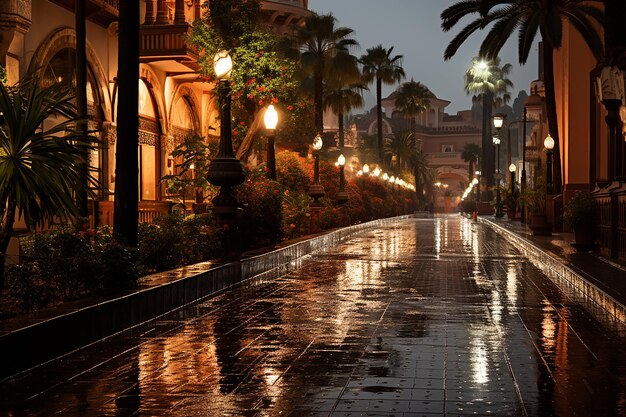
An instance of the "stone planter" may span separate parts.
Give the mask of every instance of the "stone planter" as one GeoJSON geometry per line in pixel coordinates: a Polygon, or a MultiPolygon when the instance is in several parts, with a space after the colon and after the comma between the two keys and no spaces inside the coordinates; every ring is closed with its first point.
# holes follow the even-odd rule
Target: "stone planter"
{"type": "Polygon", "coordinates": [[[593,224],[589,223],[586,223],[577,225],[573,228],[574,232],[575,241],[571,243],[572,246],[580,250],[589,250],[595,248],[595,228],[593,224]]]}

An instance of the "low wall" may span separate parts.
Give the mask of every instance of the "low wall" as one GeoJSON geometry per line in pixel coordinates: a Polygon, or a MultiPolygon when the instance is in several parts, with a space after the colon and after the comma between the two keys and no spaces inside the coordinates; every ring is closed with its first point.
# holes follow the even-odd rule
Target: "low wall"
{"type": "Polygon", "coordinates": [[[6,322],[0,332],[0,377],[6,377],[53,359],[77,349],[148,321],[234,285],[249,281],[262,281],[276,278],[299,266],[304,256],[339,244],[364,231],[414,217],[407,215],[368,222],[340,229],[267,253],[226,264],[204,268],[184,267],[161,275],[183,276],[155,286],[124,294],[118,297],[71,310],[57,309],[58,315],[45,319],[39,319],[35,316],[18,319],[22,325],[8,330],[6,322]],[[192,270],[187,275],[185,270],[192,270]]]}

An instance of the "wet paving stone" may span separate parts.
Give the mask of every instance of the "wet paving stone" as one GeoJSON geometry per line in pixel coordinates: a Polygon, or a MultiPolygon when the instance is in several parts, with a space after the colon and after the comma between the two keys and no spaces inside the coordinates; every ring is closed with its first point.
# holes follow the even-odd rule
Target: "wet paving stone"
{"type": "Polygon", "coordinates": [[[624,331],[603,325],[567,296],[505,240],[486,227],[456,216],[401,221],[387,228],[371,230],[343,244],[308,257],[299,269],[270,282],[232,288],[191,306],[24,373],[0,382],[0,416],[292,416],[296,417],[399,416],[626,416],[626,363],[624,331]]]}

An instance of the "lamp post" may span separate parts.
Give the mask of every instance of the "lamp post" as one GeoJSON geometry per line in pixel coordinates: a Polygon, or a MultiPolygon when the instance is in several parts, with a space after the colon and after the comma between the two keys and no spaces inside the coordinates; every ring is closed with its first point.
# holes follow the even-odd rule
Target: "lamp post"
{"type": "Polygon", "coordinates": [[[267,165],[268,171],[267,175],[269,179],[275,180],[277,179],[276,172],[275,147],[275,131],[278,121],[278,114],[273,105],[269,105],[265,112],[264,119],[264,123],[267,130],[268,141],[267,150],[267,165]]]}
{"type": "Polygon", "coordinates": [[[318,200],[326,194],[323,187],[319,181],[319,153],[322,148],[323,143],[320,135],[318,134],[314,139],[313,143],[314,165],[314,178],[313,182],[309,187],[308,194],[313,200],[311,207],[316,208],[320,208],[323,206],[318,200]]]}
{"type": "Polygon", "coordinates": [[[502,210],[501,198],[500,189],[500,181],[502,177],[500,170],[500,134],[506,115],[501,113],[498,113],[493,116],[493,123],[497,133],[493,138],[493,142],[496,147],[495,160],[496,158],[496,173],[495,177],[497,181],[496,184],[496,208],[495,217],[502,217],[504,214],[502,210]]]}
{"type": "Polygon", "coordinates": [[[244,182],[245,176],[241,162],[235,158],[232,145],[231,118],[231,99],[230,78],[232,67],[232,61],[227,51],[222,51],[214,56],[214,69],[219,81],[218,90],[220,113],[220,135],[219,150],[217,156],[211,160],[206,179],[212,184],[220,187],[219,193],[212,201],[219,227],[229,226],[236,218],[241,209],[237,207],[238,202],[231,188],[244,182]]]}
{"type": "Polygon", "coordinates": [[[510,177],[511,181],[511,196],[513,196],[515,191],[515,182],[516,176],[515,178],[516,172],[516,165],[513,163],[512,162],[509,166],[510,177]]]}
{"type": "Polygon", "coordinates": [[[481,172],[480,170],[476,170],[475,173],[477,181],[476,185],[477,189],[476,194],[476,199],[477,203],[480,202],[481,194],[480,186],[481,178],[481,172]]]}
{"type": "Polygon", "coordinates": [[[553,183],[552,162],[552,158],[553,150],[555,143],[553,139],[550,134],[544,139],[544,145],[547,158],[546,159],[546,195],[553,195],[553,183]]]}
{"type": "Polygon", "coordinates": [[[344,155],[342,153],[338,158],[337,162],[339,166],[339,191],[337,194],[337,200],[340,204],[345,202],[349,199],[348,195],[345,190],[345,181],[344,168],[346,160],[344,155]]]}

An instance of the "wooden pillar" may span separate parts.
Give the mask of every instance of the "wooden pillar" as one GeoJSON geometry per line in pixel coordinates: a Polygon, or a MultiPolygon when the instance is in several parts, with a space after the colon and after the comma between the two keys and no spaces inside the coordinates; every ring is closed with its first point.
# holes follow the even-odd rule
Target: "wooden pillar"
{"type": "Polygon", "coordinates": [[[185,23],[184,2],[184,0],[176,0],[175,5],[175,12],[174,23],[178,24],[185,23]]]}
{"type": "Polygon", "coordinates": [[[157,0],[157,13],[156,24],[168,24],[169,22],[166,0],[157,0]]]}
{"type": "Polygon", "coordinates": [[[145,14],[144,24],[148,25],[150,24],[154,24],[155,22],[154,9],[154,0],[145,0],[146,5],[145,14]]]}

